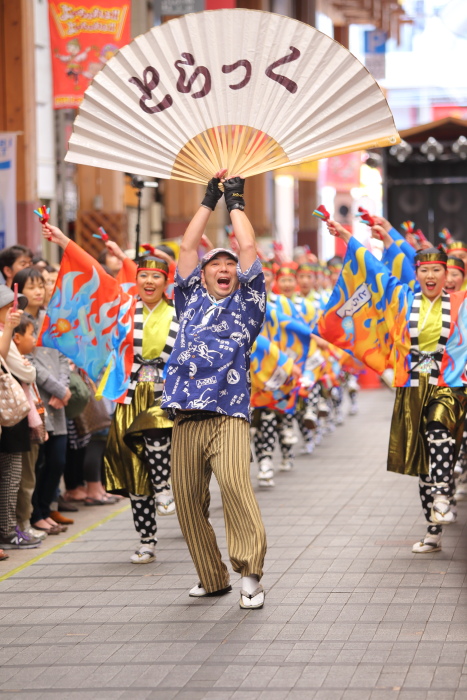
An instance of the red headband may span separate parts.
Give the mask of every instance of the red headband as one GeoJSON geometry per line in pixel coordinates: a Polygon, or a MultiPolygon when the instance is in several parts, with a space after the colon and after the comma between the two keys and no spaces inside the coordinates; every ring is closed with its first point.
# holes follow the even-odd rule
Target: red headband
{"type": "Polygon", "coordinates": [[[138,273],[142,271],[147,271],[152,272],[156,271],[162,273],[167,279],[168,277],[168,272],[165,270],[155,267],[138,267],[137,272],[138,273]]]}
{"type": "Polygon", "coordinates": [[[442,261],[438,260],[430,260],[426,261],[416,261],[415,265],[417,266],[415,267],[420,267],[425,265],[434,264],[447,266],[447,262],[442,261]]]}
{"type": "Polygon", "coordinates": [[[456,269],[461,271],[464,275],[465,277],[465,268],[461,268],[460,266],[447,264],[447,267],[451,269],[456,269]]]}
{"type": "Polygon", "coordinates": [[[467,248],[463,247],[459,247],[455,248],[449,248],[449,251],[448,251],[450,254],[456,251],[460,251],[467,252],[467,248]]]}

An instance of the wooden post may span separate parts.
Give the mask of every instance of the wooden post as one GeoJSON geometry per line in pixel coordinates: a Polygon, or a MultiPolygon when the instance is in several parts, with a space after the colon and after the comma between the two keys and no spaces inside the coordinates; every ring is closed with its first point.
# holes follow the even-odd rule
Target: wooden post
{"type": "Polygon", "coordinates": [[[127,220],[124,214],[124,173],[89,166],[77,165],[76,183],[79,196],[79,206],[76,224],[75,240],[87,250],[94,253],[95,239],[90,238],[91,234],[97,232],[97,228],[101,225],[107,230],[107,226],[111,227],[112,231],[107,231],[112,239],[125,248],[127,244],[127,220]]]}
{"type": "Polygon", "coordinates": [[[349,48],[349,29],[348,25],[334,25],[333,29],[334,31],[334,39],[347,49],[349,48]]]}
{"type": "Polygon", "coordinates": [[[29,246],[34,250],[39,249],[41,240],[40,229],[33,211],[37,204],[36,147],[36,120],[35,116],[36,102],[35,96],[34,33],[32,3],[28,0],[0,0],[0,131],[19,131],[17,142],[17,242],[29,246]]]}

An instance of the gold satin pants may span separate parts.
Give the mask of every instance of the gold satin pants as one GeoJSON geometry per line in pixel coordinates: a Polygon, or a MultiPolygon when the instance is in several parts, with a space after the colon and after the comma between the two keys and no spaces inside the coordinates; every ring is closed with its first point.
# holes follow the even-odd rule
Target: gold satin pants
{"type": "Polygon", "coordinates": [[[388,459],[388,470],[409,475],[429,474],[429,456],[426,438],[426,429],[429,422],[442,422],[456,441],[456,458],[461,445],[467,401],[463,388],[442,387],[429,384],[428,375],[420,374],[419,386],[397,388],[391,424],[388,459]]]}
{"type": "Polygon", "coordinates": [[[266,551],[266,537],[263,523],[250,478],[250,426],[245,420],[228,416],[220,416],[200,421],[186,420],[186,415],[180,414],[175,417],[172,439],[172,485],[180,527],[187,544],[201,583],[208,593],[225,588],[229,583],[229,573],[221,558],[214,531],[208,520],[210,499],[209,486],[212,474],[216,476],[221,492],[229,556],[233,569],[242,576],[255,574],[261,579],[266,551]]]}

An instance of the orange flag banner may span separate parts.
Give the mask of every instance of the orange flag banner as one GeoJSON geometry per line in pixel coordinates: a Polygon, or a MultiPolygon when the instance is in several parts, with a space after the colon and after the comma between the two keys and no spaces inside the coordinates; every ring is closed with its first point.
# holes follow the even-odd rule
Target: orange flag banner
{"type": "Polygon", "coordinates": [[[112,56],[131,40],[130,29],[131,0],[101,0],[85,2],[78,0],[68,0],[64,3],[57,0],[49,0],[49,19],[53,77],[54,109],[78,108],[86,89],[94,77],[112,56]]]}

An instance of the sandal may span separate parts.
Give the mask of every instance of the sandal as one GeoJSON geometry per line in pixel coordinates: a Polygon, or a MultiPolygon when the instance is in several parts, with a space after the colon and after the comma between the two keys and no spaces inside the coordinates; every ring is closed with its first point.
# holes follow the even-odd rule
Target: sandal
{"type": "Polygon", "coordinates": [[[47,535],[57,535],[61,532],[63,531],[61,527],[62,526],[54,526],[56,527],[51,526],[48,528],[44,528],[36,525],[31,526],[36,530],[47,533],[47,535]]]}
{"type": "Polygon", "coordinates": [[[9,558],[9,555],[5,553],[3,549],[0,549],[0,561],[1,561],[5,560],[9,558]]]}
{"type": "Polygon", "coordinates": [[[175,514],[175,507],[174,498],[171,491],[167,490],[156,495],[156,511],[158,515],[165,516],[171,515],[175,514]]]}
{"type": "Polygon", "coordinates": [[[454,523],[457,519],[457,513],[451,506],[449,498],[442,496],[435,496],[431,512],[431,521],[438,524],[449,524],[454,523]]]}
{"type": "Polygon", "coordinates": [[[240,608],[245,609],[259,609],[263,607],[265,599],[265,592],[263,587],[261,584],[250,594],[242,588],[240,594],[240,608]]]}
{"type": "Polygon", "coordinates": [[[223,588],[219,590],[211,592],[207,592],[201,584],[200,582],[189,591],[189,596],[194,598],[215,597],[222,596],[231,592],[233,587],[230,584],[223,588]]]}
{"type": "Polygon", "coordinates": [[[434,552],[441,551],[441,535],[426,535],[424,539],[419,542],[415,543],[412,548],[412,553],[430,553],[434,552]]]}
{"type": "Polygon", "coordinates": [[[113,497],[106,497],[98,498],[86,497],[84,500],[84,505],[86,506],[111,505],[117,502],[113,497]]]}
{"type": "Polygon", "coordinates": [[[130,558],[131,563],[136,564],[146,564],[151,562],[156,559],[155,552],[155,545],[147,544],[142,544],[135,552],[130,558]]]}

